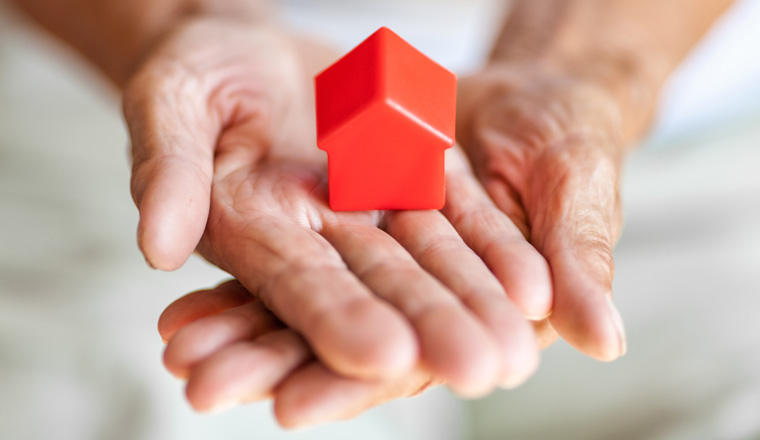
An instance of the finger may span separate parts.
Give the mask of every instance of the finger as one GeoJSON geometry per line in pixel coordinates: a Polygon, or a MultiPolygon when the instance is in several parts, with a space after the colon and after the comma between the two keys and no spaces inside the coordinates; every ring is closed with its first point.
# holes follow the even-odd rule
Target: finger
{"type": "Polygon", "coordinates": [[[434,375],[446,381],[452,389],[461,395],[469,397],[479,396],[490,391],[499,382],[500,358],[497,342],[467,309],[457,300],[456,296],[421,268],[408,253],[390,236],[375,226],[350,222],[326,223],[322,233],[339,252],[353,272],[377,295],[387,301],[404,314],[414,327],[419,338],[422,360],[434,375]]]}
{"type": "Polygon", "coordinates": [[[231,309],[223,313],[202,318],[180,329],[167,344],[164,354],[164,364],[171,373],[178,377],[187,377],[188,372],[197,364],[222,348],[236,342],[248,340],[260,335],[282,328],[281,323],[264,307],[262,303],[258,301],[231,309]]]}
{"type": "Polygon", "coordinates": [[[556,342],[558,338],[558,334],[551,325],[548,319],[540,321],[531,321],[531,325],[532,324],[537,337],[539,348],[542,350],[547,348],[556,342]]]}
{"type": "Polygon", "coordinates": [[[547,155],[536,168],[544,171],[531,182],[539,200],[536,204],[547,208],[531,214],[532,234],[537,247],[548,260],[552,268],[555,290],[555,304],[551,324],[564,339],[581,351],[600,360],[612,360],[624,354],[626,349],[625,335],[620,315],[611,300],[614,269],[612,248],[620,221],[617,198],[617,164],[598,149],[588,146],[583,148],[579,147],[561,155],[547,155]]]}
{"type": "MultiPolygon", "coordinates": [[[[447,171],[447,202],[443,212],[468,246],[478,254],[501,282],[509,297],[529,319],[539,320],[548,316],[552,309],[553,296],[550,270],[546,261],[541,255],[526,239],[520,230],[491,200],[479,182],[466,168],[453,166],[447,171]]],[[[452,157],[450,162],[463,161],[462,157],[452,157]]]]}
{"type": "Polygon", "coordinates": [[[225,252],[212,252],[217,262],[236,275],[248,289],[257,292],[268,308],[292,328],[304,336],[320,359],[338,372],[351,376],[374,378],[397,375],[410,369],[417,360],[418,350],[414,332],[404,318],[390,306],[376,298],[346,267],[339,254],[317,233],[291,221],[266,214],[248,212],[242,214],[226,211],[228,229],[214,228],[210,242],[225,252]],[[236,224],[245,230],[240,232],[233,231],[236,224]]]}
{"type": "Polygon", "coordinates": [[[166,308],[159,318],[158,329],[163,341],[167,342],[181,328],[201,318],[221,313],[230,309],[244,305],[254,301],[254,297],[236,280],[230,280],[210,290],[203,290],[190,293],[176,300],[166,308]]]}
{"type": "Polygon", "coordinates": [[[162,270],[178,269],[192,253],[201,237],[207,221],[213,168],[213,153],[220,126],[218,118],[209,113],[196,83],[192,80],[174,72],[166,72],[150,68],[138,74],[124,93],[124,113],[131,137],[133,163],[131,188],[133,197],[140,213],[138,232],[138,243],[149,265],[162,270]]]}
{"type": "Polygon", "coordinates": [[[285,329],[263,335],[253,340],[242,341],[226,346],[193,368],[186,389],[187,397],[193,408],[199,411],[219,411],[241,403],[266,399],[272,396],[273,389],[297,368],[311,357],[311,351],[303,339],[291,330],[285,329]]]}
{"type": "Polygon", "coordinates": [[[303,427],[352,418],[373,407],[394,399],[412,396],[435,384],[431,377],[422,370],[418,369],[399,378],[387,380],[364,380],[352,379],[337,375],[318,362],[314,362],[299,370],[285,380],[275,391],[274,411],[279,423],[286,428],[303,427]]]}
{"type": "MultiPolygon", "coordinates": [[[[401,211],[387,215],[387,232],[402,244],[422,267],[449,288],[478,320],[484,325],[499,347],[500,367],[499,385],[512,388],[524,381],[536,370],[538,363],[538,348],[533,330],[518,308],[509,300],[502,286],[481,260],[462,240],[457,232],[441,213],[434,211],[401,211]]],[[[452,360],[460,368],[468,368],[472,358],[452,360]]]]}

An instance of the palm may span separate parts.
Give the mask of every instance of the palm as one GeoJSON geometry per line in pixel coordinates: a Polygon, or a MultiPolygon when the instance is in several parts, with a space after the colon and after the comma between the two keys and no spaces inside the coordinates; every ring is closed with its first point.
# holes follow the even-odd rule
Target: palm
{"type": "MultiPolygon", "coordinates": [[[[206,231],[210,241],[224,240],[223,236],[239,238],[253,231],[246,232],[251,223],[260,218],[270,218],[288,224],[298,225],[308,229],[312,228],[311,222],[315,219],[324,217],[329,211],[325,196],[326,170],[322,165],[302,163],[292,160],[277,160],[268,158],[256,164],[250,164],[234,171],[223,178],[215,180],[212,196],[210,223],[219,225],[219,230],[206,231]]],[[[371,214],[363,215],[371,222],[371,214]]]]}
{"type": "MultiPolygon", "coordinates": [[[[439,213],[423,212],[398,215],[375,212],[336,213],[328,208],[326,193],[326,165],[312,141],[293,144],[286,141],[226,146],[227,132],[221,136],[215,161],[215,174],[208,225],[199,249],[206,258],[239,277],[245,286],[261,298],[281,319],[306,336],[316,353],[334,369],[350,375],[371,376],[389,370],[408,368],[418,350],[433,372],[456,384],[526,374],[510,366],[495,367],[500,363],[489,355],[492,333],[505,358],[529,351],[525,332],[518,314],[510,311],[511,306],[482,263],[472,253],[439,213]],[[473,310],[486,327],[486,331],[452,300],[469,289],[489,289],[495,296],[481,301],[508,312],[496,319],[480,310],[473,310]],[[433,247],[440,237],[461,243],[439,251],[433,247]],[[484,279],[460,286],[471,271],[481,271],[484,279]],[[395,309],[367,294],[371,292],[393,305],[395,309]],[[422,315],[416,310],[430,307],[437,311],[422,315]],[[377,228],[381,219],[391,237],[377,228]],[[476,370],[464,364],[478,358],[476,370]],[[420,265],[439,278],[437,283],[420,265]],[[464,262],[464,270],[449,267],[464,262]],[[338,306],[349,304],[344,311],[338,306]]],[[[307,124],[298,132],[313,132],[307,124]]],[[[232,126],[230,133],[247,128],[232,126]]],[[[459,155],[451,158],[455,166],[459,155]]]]}

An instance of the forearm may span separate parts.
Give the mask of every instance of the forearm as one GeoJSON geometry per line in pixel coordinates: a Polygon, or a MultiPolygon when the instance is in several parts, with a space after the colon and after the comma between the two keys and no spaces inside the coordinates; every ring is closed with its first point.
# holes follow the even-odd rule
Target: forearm
{"type": "Polygon", "coordinates": [[[267,0],[54,0],[12,0],[48,30],[69,44],[91,61],[118,86],[123,86],[142,59],[162,36],[171,28],[187,18],[202,14],[223,15],[242,19],[263,20],[267,18],[267,0]]]}
{"type": "Polygon", "coordinates": [[[715,20],[730,4],[732,0],[516,0],[493,50],[491,63],[518,62],[538,63],[552,69],[589,79],[611,91],[620,106],[624,121],[624,137],[629,140],[639,137],[646,130],[656,105],[658,92],[669,75],[715,20]]]}

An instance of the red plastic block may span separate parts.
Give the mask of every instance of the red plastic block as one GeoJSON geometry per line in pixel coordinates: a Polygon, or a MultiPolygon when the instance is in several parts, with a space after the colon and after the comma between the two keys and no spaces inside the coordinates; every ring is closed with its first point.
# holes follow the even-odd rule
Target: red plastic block
{"type": "Polygon", "coordinates": [[[387,28],[381,28],[349,53],[316,77],[317,136],[318,146],[328,154],[329,197],[331,209],[338,211],[410,209],[441,209],[445,203],[444,152],[454,144],[456,100],[456,76],[427,57],[387,28]]]}

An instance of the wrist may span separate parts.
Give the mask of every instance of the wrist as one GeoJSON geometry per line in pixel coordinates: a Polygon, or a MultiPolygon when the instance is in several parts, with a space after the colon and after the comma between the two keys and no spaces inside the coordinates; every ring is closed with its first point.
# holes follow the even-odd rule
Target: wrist
{"type": "Polygon", "coordinates": [[[654,117],[658,102],[659,93],[664,81],[651,71],[652,64],[646,60],[635,60],[614,54],[608,57],[585,56],[576,58],[532,59],[512,60],[492,60],[485,69],[497,71],[507,66],[519,66],[524,70],[536,72],[540,81],[558,84],[564,83],[583,86],[589,89],[593,89],[595,94],[604,94],[614,103],[621,120],[621,138],[628,143],[635,141],[645,135],[654,117]]]}
{"type": "Polygon", "coordinates": [[[541,156],[546,151],[573,147],[580,141],[600,147],[616,164],[621,162],[630,139],[625,136],[625,123],[620,104],[612,90],[598,81],[570,71],[567,67],[541,60],[526,59],[507,62],[493,61],[482,71],[472,76],[461,78],[458,89],[457,138],[463,146],[474,145],[493,142],[520,145],[520,150],[527,154],[518,161],[524,165],[541,156]]]}
{"type": "Polygon", "coordinates": [[[494,48],[488,69],[505,65],[528,65],[548,76],[567,78],[590,85],[609,94],[619,108],[623,126],[623,138],[628,142],[644,135],[654,115],[660,89],[678,61],[659,46],[656,39],[640,24],[609,8],[601,15],[602,8],[592,2],[569,2],[565,7],[564,0],[542,0],[538,2],[518,2],[494,48]],[[548,7],[552,1],[558,2],[554,8],[548,7]]]}

